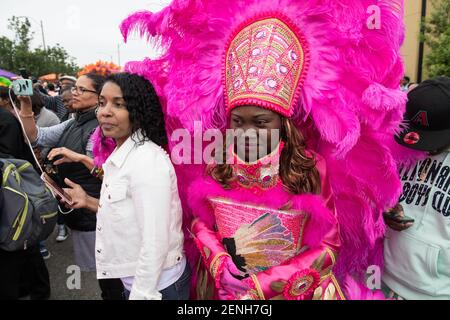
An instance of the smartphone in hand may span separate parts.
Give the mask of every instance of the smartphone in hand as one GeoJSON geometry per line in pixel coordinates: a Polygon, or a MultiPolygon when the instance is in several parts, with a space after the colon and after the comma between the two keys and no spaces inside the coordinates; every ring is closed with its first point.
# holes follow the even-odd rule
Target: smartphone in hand
{"type": "Polygon", "coordinates": [[[69,194],[66,193],[62,188],[58,186],[54,180],[46,173],[41,174],[41,178],[49,189],[50,189],[57,195],[66,203],[70,206],[73,205],[73,201],[69,194]]]}
{"type": "Polygon", "coordinates": [[[388,212],[384,213],[385,218],[389,219],[395,222],[403,224],[412,223],[416,222],[415,221],[414,219],[408,216],[403,216],[391,211],[392,212],[388,212]]]}
{"type": "Polygon", "coordinates": [[[12,85],[14,93],[17,96],[32,96],[33,94],[33,88],[32,81],[27,79],[19,79],[13,81],[12,85]]]}

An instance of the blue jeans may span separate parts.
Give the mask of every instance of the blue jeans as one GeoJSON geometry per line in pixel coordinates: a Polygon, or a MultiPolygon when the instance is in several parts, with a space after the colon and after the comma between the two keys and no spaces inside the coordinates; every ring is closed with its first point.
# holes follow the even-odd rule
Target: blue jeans
{"type": "MultiPolygon", "coordinates": [[[[190,294],[190,285],[191,271],[188,263],[186,263],[185,269],[181,277],[174,283],[165,289],[159,292],[162,294],[162,300],[189,300],[190,294]]],[[[126,289],[124,289],[124,295],[127,301],[129,300],[130,292],[126,289]]]]}

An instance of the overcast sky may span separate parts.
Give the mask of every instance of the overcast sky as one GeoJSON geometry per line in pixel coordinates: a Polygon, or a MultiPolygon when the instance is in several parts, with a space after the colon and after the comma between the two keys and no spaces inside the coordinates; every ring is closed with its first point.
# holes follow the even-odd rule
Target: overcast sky
{"type": "Polygon", "coordinates": [[[13,16],[28,16],[32,25],[32,30],[35,32],[33,46],[42,46],[42,39],[40,25],[40,21],[43,21],[46,44],[52,46],[58,43],[64,47],[70,55],[74,57],[77,64],[81,66],[101,60],[108,60],[112,58],[114,63],[118,63],[118,47],[120,43],[120,52],[121,64],[133,60],[141,60],[145,57],[153,54],[145,41],[134,35],[129,39],[127,44],[124,43],[118,27],[122,20],[135,11],[142,10],[159,11],[168,4],[171,0],[129,0],[125,1],[89,0],[42,0],[38,1],[26,0],[16,0],[12,1],[0,0],[0,36],[7,36],[12,39],[13,33],[7,29],[7,20],[13,16]]]}

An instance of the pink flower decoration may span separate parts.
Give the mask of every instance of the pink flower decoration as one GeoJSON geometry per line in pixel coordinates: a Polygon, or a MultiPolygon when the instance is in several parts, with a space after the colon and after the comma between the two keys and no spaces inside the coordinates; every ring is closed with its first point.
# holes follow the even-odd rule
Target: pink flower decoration
{"type": "Polygon", "coordinates": [[[283,293],[284,297],[288,300],[302,300],[309,299],[313,294],[315,290],[320,284],[320,274],[316,270],[312,269],[306,269],[301,271],[294,274],[290,279],[286,285],[283,293]]]}

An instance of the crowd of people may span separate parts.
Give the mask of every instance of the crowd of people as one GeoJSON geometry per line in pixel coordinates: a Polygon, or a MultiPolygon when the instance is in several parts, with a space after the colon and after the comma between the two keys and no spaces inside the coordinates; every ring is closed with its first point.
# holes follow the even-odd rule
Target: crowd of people
{"type": "MultiPolygon", "coordinates": [[[[349,112],[346,125],[355,120],[360,134],[349,148],[338,115],[317,111],[333,94],[325,85],[312,87],[307,72],[319,72],[311,55],[310,44],[290,19],[275,12],[269,15],[249,14],[254,18],[238,22],[227,39],[220,65],[205,64],[196,53],[182,52],[196,60],[184,70],[177,65],[190,59],[177,59],[181,48],[193,45],[209,28],[184,30],[184,40],[172,38],[166,55],[154,64],[129,64],[126,70],[106,77],[91,73],[76,78],[69,76],[60,77],[58,86],[43,87],[37,82],[32,96],[15,96],[10,88],[0,86],[0,159],[24,159],[34,165],[38,174],[42,167],[66,193],[60,198],[56,241],[64,241],[71,235],[75,262],[83,271],[95,271],[104,300],[178,300],[201,299],[241,300],[336,300],[372,298],[395,299],[450,299],[450,77],[438,77],[410,87],[400,68],[394,68],[384,84],[354,83],[354,87],[367,85],[362,106],[380,104],[366,112],[349,96],[336,106],[352,105],[339,113],[349,112]],[[192,129],[193,120],[202,120],[204,129],[216,129],[223,142],[216,145],[214,161],[200,165],[175,162],[173,128],[192,129]],[[365,270],[376,263],[382,271],[382,287],[367,288],[365,270]],[[327,91],[320,105],[309,106],[319,95],[310,99],[300,96],[307,90],[327,91]],[[191,65],[199,68],[197,77],[218,80],[204,83],[182,82],[192,75],[191,65]],[[161,80],[162,68],[172,63],[171,75],[161,80]],[[214,94],[210,84],[219,87],[220,97],[208,98],[214,94]],[[377,117],[381,119],[376,130],[374,122],[377,117]]],[[[42,242],[36,242],[21,250],[9,252],[0,248],[0,299],[17,299],[29,295],[33,300],[50,298],[49,276],[44,260],[49,254],[42,242]]],[[[312,14],[316,23],[330,18],[301,7],[297,15],[312,14]]],[[[131,17],[121,27],[126,35],[133,23],[140,23],[131,17]]],[[[181,31],[186,21],[171,17],[181,31]]],[[[161,31],[162,38],[173,33],[154,28],[161,31]]],[[[207,148],[197,145],[202,155],[207,148]]]]}

